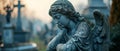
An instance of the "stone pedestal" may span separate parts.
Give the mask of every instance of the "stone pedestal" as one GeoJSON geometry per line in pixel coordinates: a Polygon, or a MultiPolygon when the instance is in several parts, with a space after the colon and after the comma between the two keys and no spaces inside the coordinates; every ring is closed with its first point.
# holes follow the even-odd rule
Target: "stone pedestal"
{"type": "Polygon", "coordinates": [[[93,12],[95,9],[100,10],[104,15],[105,13],[106,19],[108,19],[109,13],[110,12],[107,6],[103,1],[104,0],[88,0],[88,7],[86,7],[83,11],[81,15],[85,17],[92,22],[96,23],[95,22],[93,15],[93,12]]]}
{"type": "Polygon", "coordinates": [[[13,37],[13,28],[12,24],[7,23],[7,24],[4,25],[3,38],[2,37],[4,45],[11,44],[14,42],[13,37]]]}
{"type": "Polygon", "coordinates": [[[30,37],[30,33],[26,31],[15,31],[14,34],[14,42],[17,43],[22,43],[29,42],[30,37]]]}

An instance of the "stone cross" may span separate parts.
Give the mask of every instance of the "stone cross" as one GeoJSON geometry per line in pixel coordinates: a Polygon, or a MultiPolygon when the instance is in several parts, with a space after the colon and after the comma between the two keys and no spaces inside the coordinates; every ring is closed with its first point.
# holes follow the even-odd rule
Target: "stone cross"
{"type": "Polygon", "coordinates": [[[7,13],[6,18],[6,22],[9,23],[10,23],[11,13],[13,10],[13,8],[12,10],[8,4],[4,9],[5,9],[7,13]]]}
{"type": "Polygon", "coordinates": [[[14,40],[13,39],[13,27],[11,23],[10,24],[11,12],[14,10],[12,9],[11,8],[8,4],[4,9],[5,9],[7,13],[6,18],[7,23],[2,27],[4,27],[3,31],[2,40],[3,38],[4,47],[9,46],[7,45],[13,44],[14,40]]]}
{"type": "Polygon", "coordinates": [[[21,5],[21,1],[19,0],[18,1],[18,5],[14,5],[14,7],[18,7],[18,15],[16,25],[17,23],[17,30],[21,31],[22,30],[22,26],[21,17],[21,8],[25,6],[23,5],[21,5]]]}

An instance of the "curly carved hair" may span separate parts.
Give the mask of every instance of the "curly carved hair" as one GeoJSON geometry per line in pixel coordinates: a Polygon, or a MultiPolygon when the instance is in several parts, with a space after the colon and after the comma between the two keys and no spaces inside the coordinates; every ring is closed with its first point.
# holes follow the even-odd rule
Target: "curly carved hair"
{"type": "Polygon", "coordinates": [[[69,16],[74,14],[75,12],[75,10],[73,6],[69,1],[65,0],[57,0],[57,1],[53,3],[49,11],[49,15],[51,16],[55,14],[53,13],[59,13],[64,15],[68,15],[69,16]]]}

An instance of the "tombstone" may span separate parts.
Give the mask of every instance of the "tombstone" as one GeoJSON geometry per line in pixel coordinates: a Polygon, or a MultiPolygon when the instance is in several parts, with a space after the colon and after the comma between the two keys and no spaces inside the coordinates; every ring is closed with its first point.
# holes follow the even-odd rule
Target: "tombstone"
{"type": "Polygon", "coordinates": [[[4,25],[3,38],[3,42],[5,46],[9,44],[13,44],[14,41],[13,36],[13,26],[10,22],[11,14],[12,10],[9,5],[8,7],[7,5],[6,10],[7,13],[6,18],[6,24],[4,25]]]}
{"type": "Polygon", "coordinates": [[[28,42],[28,39],[25,39],[29,37],[26,37],[26,33],[28,36],[29,34],[27,34],[28,33],[21,30],[21,31],[20,30],[17,32],[14,29],[13,25],[11,24],[10,19],[11,18],[11,12],[12,12],[12,9],[10,8],[10,6],[8,6],[6,7],[7,16],[6,16],[6,24],[4,25],[4,31],[3,32],[4,33],[3,36],[2,36],[3,38],[2,38],[3,39],[3,43],[4,45],[3,48],[0,48],[0,51],[37,51],[37,45],[35,43],[30,43],[30,42],[28,42]],[[20,32],[19,32],[20,31],[20,32]]]}
{"type": "Polygon", "coordinates": [[[12,24],[5,24],[4,27],[4,31],[2,32],[4,32],[3,36],[3,40],[4,44],[12,44],[13,42],[13,28],[12,24]]]}
{"type": "Polygon", "coordinates": [[[88,7],[84,9],[81,15],[85,17],[90,20],[90,21],[95,23],[94,19],[93,14],[92,15],[93,10],[98,9],[99,10],[106,15],[106,18],[108,18],[109,14],[109,10],[107,6],[103,1],[104,0],[88,0],[88,7]]]}
{"type": "Polygon", "coordinates": [[[14,32],[14,42],[17,46],[18,47],[14,47],[12,51],[16,50],[20,51],[24,51],[22,50],[27,51],[37,51],[36,47],[37,47],[35,43],[31,43],[29,42],[30,38],[31,32],[23,30],[22,27],[21,14],[21,7],[24,7],[24,5],[21,5],[21,1],[19,0],[18,1],[18,5],[14,5],[14,7],[18,7],[18,15],[16,24],[16,28],[14,32]],[[22,49],[19,49],[20,48],[22,49]]]}
{"type": "Polygon", "coordinates": [[[29,36],[30,33],[28,31],[24,31],[22,28],[21,13],[21,8],[25,6],[23,5],[21,5],[21,1],[19,0],[18,1],[18,5],[15,5],[13,6],[18,8],[18,14],[17,19],[15,33],[14,31],[15,35],[14,38],[16,43],[27,42],[28,42],[30,37],[29,36]]]}
{"type": "Polygon", "coordinates": [[[11,15],[11,11],[12,13],[13,9],[12,10],[8,4],[5,8],[7,13],[6,18],[7,23],[10,23],[11,15]]]}
{"type": "Polygon", "coordinates": [[[22,31],[22,27],[21,16],[21,8],[25,6],[23,5],[21,5],[21,1],[19,0],[18,1],[18,5],[15,5],[13,6],[18,8],[18,13],[16,25],[16,30],[18,31],[22,31]]]}

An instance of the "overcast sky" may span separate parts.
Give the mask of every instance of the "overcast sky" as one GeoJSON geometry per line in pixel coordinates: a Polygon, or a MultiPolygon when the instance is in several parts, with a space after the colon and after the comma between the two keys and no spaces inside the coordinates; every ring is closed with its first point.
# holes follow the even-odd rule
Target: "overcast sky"
{"type": "MultiPolygon", "coordinates": [[[[22,12],[23,14],[26,15],[26,16],[31,18],[32,17],[32,18],[36,18],[41,20],[44,21],[44,22],[49,23],[51,21],[52,18],[49,16],[48,12],[50,7],[52,3],[54,3],[56,0],[21,0],[23,4],[25,4],[25,9],[22,12]]],[[[70,0],[71,3],[72,3],[76,10],[77,11],[79,12],[78,10],[79,10],[80,8],[83,9],[83,7],[86,7],[86,6],[88,2],[87,2],[87,0],[70,0]],[[78,7],[78,5],[81,5],[82,7],[78,7]]],[[[12,13],[15,15],[17,14],[17,11],[15,11],[12,13]]],[[[14,0],[9,0],[10,2],[13,2],[14,0]]],[[[2,0],[0,0],[1,2],[2,0]]],[[[16,10],[16,8],[15,9],[16,10]]],[[[8,0],[7,1],[8,1],[8,0]]],[[[16,0],[17,1],[17,0],[16,0]]],[[[106,0],[107,1],[107,0],[106,0]]],[[[17,2],[16,2],[17,3],[17,2]]]]}
{"type": "MultiPolygon", "coordinates": [[[[31,15],[34,16],[36,18],[37,18],[45,22],[50,22],[52,18],[48,15],[48,12],[51,4],[57,0],[23,0],[27,8],[29,8],[28,11],[29,9],[28,13],[32,14],[29,12],[31,12],[35,15],[31,15]]],[[[87,0],[70,0],[74,6],[76,6],[80,3],[84,4],[82,5],[87,5],[87,0]]]]}

